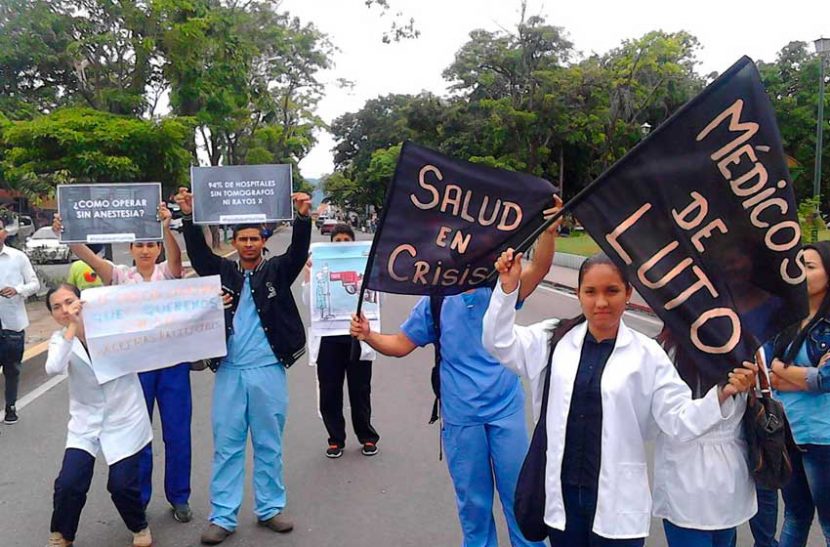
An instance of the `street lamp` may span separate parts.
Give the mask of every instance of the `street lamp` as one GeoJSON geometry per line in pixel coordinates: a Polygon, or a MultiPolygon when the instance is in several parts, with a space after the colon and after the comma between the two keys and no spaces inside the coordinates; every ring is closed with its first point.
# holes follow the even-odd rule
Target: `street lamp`
{"type": "Polygon", "coordinates": [[[650,132],[652,128],[651,124],[650,124],[646,121],[640,126],[640,130],[642,137],[646,137],[650,132]]]}
{"type": "Polygon", "coordinates": [[[815,166],[813,190],[814,197],[818,198],[820,194],[821,169],[823,145],[823,121],[825,76],[824,75],[824,59],[830,52],[830,38],[824,38],[822,37],[814,41],[816,52],[819,58],[820,72],[818,104],[815,166]]]}

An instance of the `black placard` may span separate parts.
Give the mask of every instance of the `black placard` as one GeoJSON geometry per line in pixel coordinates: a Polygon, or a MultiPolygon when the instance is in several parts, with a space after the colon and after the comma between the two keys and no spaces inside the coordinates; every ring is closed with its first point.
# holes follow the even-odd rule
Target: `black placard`
{"type": "Polygon", "coordinates": [[[191,189],[193,196],[193,222],[199,224],[229,224],[271,222],[293,219],[291,199],[292,177],[290,165],[253,165],[249,166],[191,167],[191,189]]]}

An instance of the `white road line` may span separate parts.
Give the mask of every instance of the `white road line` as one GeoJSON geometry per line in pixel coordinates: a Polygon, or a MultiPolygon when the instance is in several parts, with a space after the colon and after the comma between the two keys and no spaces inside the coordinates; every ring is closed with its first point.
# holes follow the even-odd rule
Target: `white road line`
{"type": "MultiPolygon", "coordinates": [[[[19,399],[16,405],[17,410],[22,409],[67,379],[68,375],[59,375],[51,378],[42,384],[19,399]]],[[[34,353],[28,356],[29,359],[35,357],[48,349],[48,341],[42,345],[42,349],[39,353],[34,353]]],[[[237,252],[235,250],[221,256],[226,258],[237,252]]],[[[0,422],[5,418],[5,411],[0,411],[0,422]]],[[[196,274],[194,270],[184,277],[192,277],[196,274]]]]}
{"type": "MultiPolygon", "coordinates": [[[[633,318],[657,326],[661,326],[663,321],[656,320],[645,316],[641,314],[626,311],[625,314],[633,318]]],[[[536,288],[551,292],[559,295],[568,297],[578,301],[578,299],[576,296],[567,292],[557,289],[541,285],[536,288]]]]}

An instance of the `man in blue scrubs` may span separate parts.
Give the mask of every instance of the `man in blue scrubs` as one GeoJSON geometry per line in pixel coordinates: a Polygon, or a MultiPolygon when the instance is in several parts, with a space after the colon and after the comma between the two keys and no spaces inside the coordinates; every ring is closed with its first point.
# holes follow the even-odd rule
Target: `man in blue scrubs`
{"type": "MultiPolygon", "coordinates": [[[[481,343],[482,323],[493,289],[485,287],[443,299],[440,321],[442,439],[446,450],[448,468],[454,485],[464,547],[494,547],[498,545],[495,522],[492,512],[495,485],[501,499],[512,547],[545,545],[527,541],[519,529],[513,511],[514,488],[529,444],[524,412],[524,395],[519,378],[487,353],[481,343]]],[[[385,355],[403,357],[418,347],[437,342],[429,298],[424,296],[416,305],[398,334],[390,335],[371,332],[368,321],[363,317],[352,321],[351,333],[385,355]]],[[[543,279],[551,265],[558,222],[540,236],[533,262],[522,274],[520,298],[526,299],[543,279]]]]}
{"type": "Polygon", "coordinates": [[[286,371],[305,350],[304,327],[291,292],[291,285],[305,266],[311,235],[310,202],[307,194],[293,194],[297,215],[294,220],[291,245],[284,254],[267,259],[263,257],[264,239],[259,225],[242,225],[234,228],[233,245],[240,256],[237,262],[218,257],[208,248],[200,228],[191,224],[192,197],[182,191],[176,198],[183,212],[183,230],[191,262],[200,276],[220,274],[224,292],[232,296],[233,301],[226,309],[227,356],[222,358],[216,371],[212,413],[214,448],[210,523],[201,536],[202,544],[214,545],[222,542],[235,531],[244,492],[246,442],[250,430],[254,453],[254,510],[259,525],[280,533],[291,532],[293,524],[283,513],[286,503],[282,458],[282,439],[288,402],[286,371]]]}

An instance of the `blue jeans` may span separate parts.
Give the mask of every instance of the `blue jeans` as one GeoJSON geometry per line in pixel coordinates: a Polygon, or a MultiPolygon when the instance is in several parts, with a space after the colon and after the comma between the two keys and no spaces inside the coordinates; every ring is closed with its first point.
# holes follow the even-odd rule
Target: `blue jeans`
{"type": "Polygon", "coordinates": [[[565,531],[550,529],[549,536],[551,547],[643,547],[646,538],[626,539],[607,539],[592,532],[597,502],[597,491],[593,489],[567,485],[563,485],[563,495],[566,514],[566,527],[565,531]]]}
{"type": "Polygon", "coordinates": [[[737,532],[737,528],[732,528],[717,530],[702,530],[679,527],[664,519],[663,522],[665,533],[669,547],[734,547],[736,544],[737,532]]]}
{"type": "Polygon", "coordinates": [[[781,547],[804,547],[807,543],[808,536],[813,519],[816,512],[826,543],[830,547],[830,445],[800,445],[804,452],[791,453],[793,465],[793,476],[783,490],[785,509],[785,516],[780,541],[781,547]]]}
{"type": "Polygon", "coordinates": [[[756,490],[758,511],[754,517],[750,519],[749,524],[754,541],[754,547],[778,547],[778,543],[775,538],[778,515],[778,491],[756,486],[756,490]]]}
{"type": "Polygon", "coordinates": [[[494,484],[499,493],[512,547],[543,547],[543,543],[530,542],[523,537],[515,518],[513,504],[518,476],[529,444],[524,413],[520,411],[504,418],[483,424],[464,426],[444,424],[442,434],[449,472],[453,482],[463,538],[463,547],[498,547],[498,542],[493,514],[494,484]]]}
{"type": "MultiPolygon", "coordinates": [[[[184,504],[188,503],[191,491],[191,430],[192,400],[190,378],[190,363],[184,363],[171,367],[140,373],[139,376],[151,421],[157,401],[164,445],[165,459],[164,485],[166,498],[171,505],[184,504]]],[[[140,470],[142,501],[146,507],[149,502],[152,494],[152,481],[153,457],[152,444],[148,444],[140,455],[140,470]]]]}

